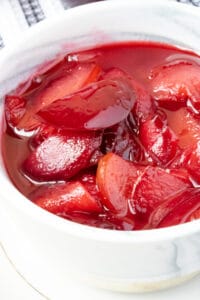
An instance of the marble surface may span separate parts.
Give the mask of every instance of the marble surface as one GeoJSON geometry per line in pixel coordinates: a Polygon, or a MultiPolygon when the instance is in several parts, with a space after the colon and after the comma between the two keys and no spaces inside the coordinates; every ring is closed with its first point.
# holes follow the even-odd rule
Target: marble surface
{"type": "MultiPolygon", "coordinates": [[[[17,272],[12,264],[6,256],[4,250],[0,246],[0,300],[42,300],[46,299],[57,300],[66,300],[67,298],[73,300],[103,300],[101,299],[111,300],[174,300],[178,299],[185,300],[189,297],[193,300],[198,300],[200,296],[200,276],[197,277],[178,287],[166,290],[160,292],[144,294],[129,294],[115,293],[99,290],[82,285],[72,280],[68,280],[68,295],[61,295],[58,290],[57,297],[52,298],[47,295],[43,296],[26,282],[17,272]]],[[[13,242],[13,248],[14,246],[14,241],[13,242]]],[[[0,226],[2,226],[1,222],[0,226]]]]}

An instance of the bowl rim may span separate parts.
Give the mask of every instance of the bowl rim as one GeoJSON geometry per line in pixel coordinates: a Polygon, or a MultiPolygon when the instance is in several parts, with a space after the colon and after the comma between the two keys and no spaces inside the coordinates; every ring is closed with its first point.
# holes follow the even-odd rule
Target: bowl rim
{"type": "Polygon", "coordinates": [[[51,23],[51,25],[58,22],[63,18],[67,18],[71,15],[78,16],[79,14],[83,14],[91,11],[96,10],[103,8],[106,9],[116,7],[120,8],[121,7],[140,7],[144,4],[144,8],[155,6],[159,6],[163,8],[168,8],[184,12],[190,14],[190,13],[194,15],[199,19],[199,12],[197,7],[191,5],[187,5],[184,3],[177,2],[173,0],[167,0],[163,1],[157,0],[136,0],[132,1],[128,0],[106,0],[102,1],[88,3],[61,11],[58,16],[55,15],[45,19],[35,24],[31,27],[17,35],[16,40],[13,36],[13,41],[9,40],[5,47],[1,49],[0,62],[0,66],[2,61],[9,57],[9,55],[13,54],[14,50],[13,49],[18,47],[22,44],[32,35],[39,34],[42,27],[48,27],[51,23]]]}
{"type": "MultiPolygon", "coordinates": [[[[135,243],[158,242],[165,240],[169,240],[188,236],[200,232],[200,219],[190,222],[164,228],[145,230],[127,231],[103,229],[81,224],[61,218],[39,207],[30,201],[18,191],[5,173],[4,174],[0,172],[0,178],[4,189],[0,191],[1,198],[0,201],[3,201],[7,199],[16,210],[21,212],[26,216],[39,223],[46,225],[52,228],[77,237],[107,242],[113,242],[117,243],[121,242],[130,244],[135,243]],[[6,194],[9,189],[9,195],[6,194]]],[[[17,41],[11,43],[1,50],[0,59],[0,64],[8,59],[15,51],[19,47],[25,43],[27,38],[30,38],[31,35],[36,34],[40,32],[40,28],[44,28],[48,29],[48,24],[57,23],[62,18],[68,18],[68,16],[72,14],[75,16],[81,13],[86,13],[90,10],[98,10],[99,8],[112,9],[113,5],[119,8],[123,5],[130,7],[140,6],[145,4],[150,6],[157,5],[164,8],[169,7],[181,11],[187,11],[188,14],[193,14],[199,18],[199,10],[197,13],[197,8],[167,0],[169,1],[151,0],[137,0],[133,1],[127,0],[114,0],[112,1],[103,1],[91,3],[69,9],[50,19],[46,19],[42,22],[35,25],[19,37],[17,41]]]]}

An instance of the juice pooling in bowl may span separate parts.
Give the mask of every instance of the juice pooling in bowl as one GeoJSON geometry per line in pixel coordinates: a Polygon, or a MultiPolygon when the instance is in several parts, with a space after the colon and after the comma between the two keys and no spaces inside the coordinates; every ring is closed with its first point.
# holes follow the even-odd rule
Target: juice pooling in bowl
{"type": "Polygon", "coordinates": [[[15,186],[29,199],[46,210],[59,216],[76,222],[102,228],[122,230],[133,230],[159,228],[182,223],[200,218],[200,146],[200,58],[193,53],[163,44],[140,42],[124,42],[104,46],[81,52],[71,53],[43,65],[33,75],[5,97],[5,114],[6,130],[3,135],[3,153],[6,169],[15,186]]]}

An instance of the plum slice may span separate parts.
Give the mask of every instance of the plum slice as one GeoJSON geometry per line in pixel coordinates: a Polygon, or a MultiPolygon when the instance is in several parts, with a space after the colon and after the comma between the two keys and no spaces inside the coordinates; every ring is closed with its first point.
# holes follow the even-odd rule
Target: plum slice
{"type": "Polygon", "coordinates": [[[133,164],[124,160],[120,157],[112,153],[107,153],[104,157],[100,159],[98,166],[97,173],[97,183],[100,191],[103,196],[103,204],[112,212],[120,216],[125,216],[128,212],[129,201],[131,201],[133,196],[135,183],[136,181],[141,175],[145,168],[145,167],[133,164]]]}
{"type": "Polygon", "coordinates": [[[192,178],[199,184],[200,184],[200,141],[199,141],[195,144],[194,144],[184,152],[183,151],[182,159],[182,163],[188,171],[192,178]]]}
{"type": "Polygon", "coordinates": [[[156,107],[155,103],[150,95],[150,94],[141,84],[134,80],[132,80],[132,85],[134,89],[136,92],[136,100],[132,110],[133,115],[134,115],[138,125],[146,121],[153,116],[156,111],[156,107]]]}
{"type": "Polygon", "coordinates": [[[174,195],[181,191],[183,191],[187,188],[192,186],[188,172],[184,169],[176,169],[172,170],[151,166],[145,166],[138,164],[125,161],[120,157],[110,152],[100,159],[97,171],[97,184],[101,193],[104,197],[102,200],[104,205],[112,212],[121,216],[131,213],[132,215],[139,214],[147,220],[150,214],[158,205],[166,200],[170,195],[174,195]]]}
{"type": "Polygon", "coordinates": [[[25,100],[21,97],[13,95],[7,95],[5,98],[5,116],[6,120],[10,126],[15,127],[19,122],[24,115],[25,113],[25,104],[26,104],[25,100]]]}
{"type": "Polygon", "coordinates": [[[180,224],[188,221],[196,215],[196,219],[198,213],[200,209],[200,188],[189,188],[181,192],[174,196],[169,197],[169,199],[160,205],[152,214],[149,220],[149,228],[157,228],[170,226],[180,224]]]}
{"type": "Polygon", "coordinates": [[[41,187],[35,192],[30,195],[31,200],[39,206],[52,213],[57,214],[65,214],[71,212],[95,213],[99,213],[103,210],[99,201],[88,192],[86,187],[78,181],[73,181],[73,182],[57,184],[46,186],[41,187]]]}
{"type": "Polygon", "coordinates": [[[130,87],[130,83],[124,78],[109,80],[101,80],[88,86],[80,91],[62,99],[57,100],[39,111],[38,115],[51,124],[69,129],[78,130],[93,130],[105,128],[116,124],[126,118],[133,106],[135,99],[135,95],[130,87]]]}
{"type": "Polygon", "coordinates": [[[199,114],[200,104],[200,66],[193,64],[188,61],[179,61],[172,64],[166,65],[156,69],[152,73],[152,79],[151,84],[152,96],[161,106],[172,109],[179,107],[183,105],[187,105],[193,112],[199,114]]]}
{"type": "Polygon", "coordinates": [[[153,210],[154,210],[162,203],[166,201],[169,197],[177,194],[185,190],[189,187],[192,187],[192,184],[189,178],[188,172],[184,169],[173,169],[175,170],[164,169],[157,167],[147,166],[145,170],[140,178],[140,180],[136,186],[133,199],[132,204],[136,212],[143,216],[147,219],[153,210]]]}
{"type": "MultiPolygon", "coordinates": [[[[99,66],[93,62],[89,63],[83,63],[76,66],[70,67],[67,63],[65,69],[61,71],[56,75],[51,75],[50,79],[46,79],[46,82],[41,84],[41,87],[35,91],[34,89],[27,94],[24,90],[25,96],[27,98],[26,105],[26,112],[19,121],[17,125],[18,128],[21,129],[29,130],[37,126],[40,122],[40,118],[38,118],[37,112],[49,105],[54,101],[61,98],[68,96],[70,94],[75,92],[91,83],[96,81],[101,74],[101,70],[99,66]]],[[[21,96],[23,97],[23,93],[21,96]]],[[[42,74],[39,75],[42,76],[42,74]]]]}
{"type": "Polygon", "coordinates": [[[36,99],[36,101],[38,105],[38,110],[43,108],[43,107],[47,106],[57,99],[59,99],[77,91],[88,84],[92,83],[90,82],[95,82],[99,76],[101,72],[101,70],[99,66],[94,63],[84,63],[86,64],[81,64],[77,66],[71,71],[65,74],[64,74],[55,80],[49,83],[38,95],[36,99]]]}
{"type": "Polygon", "coordinates": [[[144,121],[145,121],[149,118],[154,114],[156,110],[156,106],[151,97],[150,94],[144,86],[127,73],[122,70],[118,68],[111,68],[110,70],[103,75],[103,79],[122,78],[126,78],[131,84],[132,89],[135,93],[135,97],[136,97],[134,105],[132,109],[132,113],[137,123],[138,124],[139,124],[144,121]]]}
{"type": "Polygon", "coordinates": [[[86,167],[90,166],[90,161],[92,157],[101,144],[101,133],[88,132],[86,133],[67,132],[63,132],[58,134],[53,134],[48,137],[36,147],[33,151],[28,157],[23,164],[22,168],[25,174],[31,178],[38,181],[61,180],[65,180],[77,174],[81,170],[86,167]]]}
{"type": "Polygon", "coordinates": [[[198,208],[198,209],[191,213],[189,217],[188,216],[187,221],[191,221],[195,220],[200,219],[200,208],[198,208]]]}
{"type": "Polygon", "coordinates": [[[169,126],[176,135],[178,139],[178,143],[181,148],[184,149],[190,147],[198,141],[200,140],[200,124],[199,119],[194,118],[194,116],[189,112],[187,108],[181,108],[175,111],[168,111],[166,110],[167,117],[167,121],[169,126]]]}
{"type": "Polygon", "coordinates": [[[178,144],[178,139],[174,133],[167,124],[167,119],[163,116],[157,113],[154,117],[142,123],[139,130],[139,138],[141,143],[152,158],[155,163],[162,166],[168,164],[177,154],[180,150],[178,144]]]}

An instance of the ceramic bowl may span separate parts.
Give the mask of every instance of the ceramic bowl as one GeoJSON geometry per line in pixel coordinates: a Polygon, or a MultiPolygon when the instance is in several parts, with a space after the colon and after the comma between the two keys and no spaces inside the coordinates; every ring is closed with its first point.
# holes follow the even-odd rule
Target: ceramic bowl
{"type": "MultiPolygon", "coordinates": [[[[165,288],[179,283],[199,273],[200,269],[200,220],[168,228],[145,231],[139,231],[125,232],[94,228],[68,221],[51,214],[35,205],[25,198],[13,185],[7,175],[1,158],[0,179],[1,184],[0,195],[0,211],[4,224],[0,231],[0,240],[6,252],[19,272],[35,287],[47,295],[56,296],[56,291],[63,290],[63,295],[67,293],[66,279],[72,276],[99,287],[113,290],[131,292],[141,292],[165,288]]],[[[200,21],[199,12],[195,8],[170,1],[139,1],[122,0],[101,2],[90,4],[71,9],[50,20],[46,20],[35,26],[23,35],[19,41],[15,41],[0,53],[0,93],[1,97],[29,75],[41,63],[53,57],[58,53],[72,51],[90,47],[110,42],[129,40],[147,40],[164,42],[187,48],[198,52],[200,45],[200,21]]]]}

